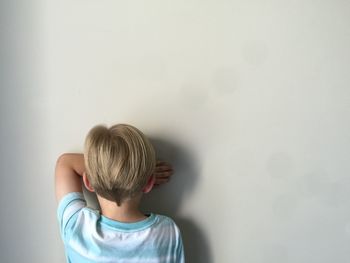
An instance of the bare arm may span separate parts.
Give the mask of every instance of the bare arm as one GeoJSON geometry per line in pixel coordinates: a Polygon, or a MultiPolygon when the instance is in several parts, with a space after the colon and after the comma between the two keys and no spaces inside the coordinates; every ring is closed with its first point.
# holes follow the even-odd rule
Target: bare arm
{"type": "Polygon", "coordinates": [[[81,177],[85,171],[84,158],[83,154],[73,153],[65,153],[60,156],[57,161],[55,171],[55,184],[56,200],[60,201],[62,197],[71,192],[82,192],[82,184],[81,177]]]}

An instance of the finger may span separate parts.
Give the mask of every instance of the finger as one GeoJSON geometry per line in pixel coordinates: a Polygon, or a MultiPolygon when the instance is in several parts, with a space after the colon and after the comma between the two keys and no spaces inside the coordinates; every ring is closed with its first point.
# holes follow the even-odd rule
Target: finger
{"type": "Polygon", "coordinates": [[[169,177],[174,173],[170,172],[159,172],[161,173],[157,173],[154,175],[158,178],[167,177],[169,177]]]}
{"type": "Polygon", "coordinates": [[[165,166],[171,167],[171,164],[170,163],[162,162],[161,163],[157,163],[156,166],[156,167],[160,167],[165,166]]]}
{"type": "Polygon", "coordinates": [[[173,171],[166,171],[162,172],[158,172],[154,173],[154,176],[157,177],[169,177],[173,175],[173,171]]]}
{"type": "Polygon", "coordinates": [[[158,170],[160,171],[156,171],[155,170],[154,175],[157,175],[155,176],[163,174],[168,173],[173,174],[174,172],[174,170],[158,170]]]}
{"type": "Polygon", "coordinates": [[[170,165],[160,165],[162,166],[157,166],[155,170],[160,171],[173,170],[173,167],[170,165]]]}

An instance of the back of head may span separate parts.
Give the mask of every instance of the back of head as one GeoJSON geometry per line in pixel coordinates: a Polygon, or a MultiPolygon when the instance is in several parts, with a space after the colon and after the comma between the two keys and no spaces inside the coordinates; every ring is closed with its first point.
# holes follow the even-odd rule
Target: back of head
{"type": "Polygon", "coordinates": [[[153,146],[141,131],[131,125],[123,124],[118,124],[108,128],[102,125],[95,126],[89,132],[86,138],[85,143],[84,156],[87,176],[92,186],[97,194],[111,201],[115,201],[119,205],[125,200],[133,197],[142,192],[143,188],[154,171],[156,162],[155,152],[153,146]]]}

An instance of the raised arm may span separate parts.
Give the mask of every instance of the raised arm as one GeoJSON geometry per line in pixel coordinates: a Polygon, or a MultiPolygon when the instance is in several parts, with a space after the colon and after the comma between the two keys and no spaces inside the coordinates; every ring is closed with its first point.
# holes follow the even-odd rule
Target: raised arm
{"type": "Polygon", "coordinates": [[[55,172],[55,184],[56,200],[59,202],[63,196],[71,192],[82,192],[82,182],[81,178],[85,171],[84,158],[83,154],[75,153],[66,153],[61,155],[58,159],[56,163],[55,172]]]}

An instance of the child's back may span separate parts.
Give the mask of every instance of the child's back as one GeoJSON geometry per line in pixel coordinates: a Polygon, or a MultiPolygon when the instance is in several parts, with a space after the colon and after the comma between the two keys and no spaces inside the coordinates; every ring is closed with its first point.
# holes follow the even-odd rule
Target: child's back
{"type": "Polygon", "coordinates": [[[161,215],[151,214],[144,220],[133,223],[124,223],[109,219],[100,214],[100,212],[86,207],[86,203],[81,193],[70,193],[64,197],[60,203],[58,210],[58,215],[60,222],[62,236],[65,246],[67,262],[146,262],[184,262],[182,244],[180,233],[174,222],[169,218],[161,215]]]}
{"type": "Polygon", "coordinates": [[[172,219],[165,216],[153,214],[144,215],[137,209],[143,192],[146,193],[150,191],[155,181],[154,175],[155,159],[154,151],[147,140],[136,128],[126,125],[121,126],[115,125],[108,130],[100,126],[90,131],[85,144],[85,156],[79,155],[67,154],[60,158],[56,167],[56,195],[59,200],[58,213],[61,235],[65,246],[67,262],[79,263],[86,262],[184,262],[184,254],[180,231],[172,219]],[[81,175],[88,190],[96,192],[101,208],[101,212],[87,207],[80,185],[76,188],[78,181],[68,182],[63,182],[69,168],[77,175],[81,175]],[[125,141],[118,144],[113,136],[122,137],[137,132],[138,139],[132,139],[133,146],[128,138],[121,138],[125,141]],[[111,144],[115,143],[114,150],[110,148],[102,150],[104,143],[111,144]],[[115,127],[123,130],[114,133],[110,132],[115,127]],[[137,154],[137,149],[146,149],[137,154]],[[130,175],[135,177],[130,179],[130,175]],[[101,134],[105,133],[101,138],[101,134]]]}

